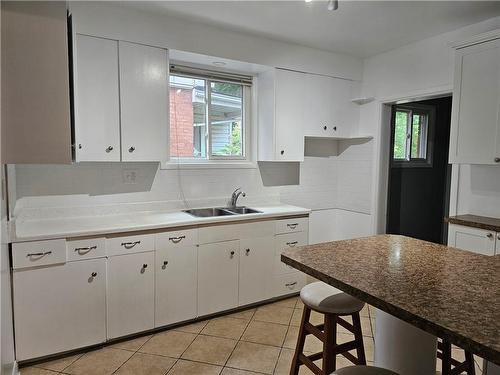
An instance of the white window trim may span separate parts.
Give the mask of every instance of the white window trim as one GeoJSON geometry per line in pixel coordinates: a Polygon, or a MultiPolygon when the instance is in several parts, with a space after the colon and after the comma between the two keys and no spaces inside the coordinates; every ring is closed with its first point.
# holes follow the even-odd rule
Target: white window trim
{"type": "MultiPolygon", "coordinates": [[[[256,82],[253,78],[253,82],[248,91],[243,86],[243,101],[244,105],[243,110],[244,125],[243,145],[245,157],[235,158],[234,157],[214,156],[210,158],[201,159],[191,158],[179,158],[171,157],[166,161],[160,163],[160,169],[167,170],[186,169],[190,170],[197,169],[258,169],[258,164],[255,158],[257,151],[257,125],[255,119],[257,118],[256,99],[256,94],[257,90],[255,88],[256,82]]],[[[169,128],[168,149],[170,152],[170,130],[169,128]]],[[[204,78],[201,74],[199,79],[211,80],[208,78],[204,78]]]]}

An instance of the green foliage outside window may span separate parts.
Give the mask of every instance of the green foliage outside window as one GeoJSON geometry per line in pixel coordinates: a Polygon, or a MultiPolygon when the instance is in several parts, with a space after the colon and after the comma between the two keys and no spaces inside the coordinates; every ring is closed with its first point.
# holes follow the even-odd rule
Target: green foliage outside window
{"type": "Polygon", "coordinates": [[[405,159],[406,157],[407,128],[408,124],[408,116],[406,112],[396,111],[395,121],[394,144],[394,159],[405,159]]]}

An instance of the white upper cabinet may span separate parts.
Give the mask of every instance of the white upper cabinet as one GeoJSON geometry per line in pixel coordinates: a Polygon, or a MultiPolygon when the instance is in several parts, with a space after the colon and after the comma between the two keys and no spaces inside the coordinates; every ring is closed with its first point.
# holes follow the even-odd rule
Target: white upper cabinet
{"type": "Polygon", "coordinates": [[[118,52],[118,42],[116,41],[77,34],[75,40],[75,58],[74,63],[75,85],[75,148],[76,161],[120,161],[120,134],[118,52]]]}
{"type": "Polygon", "coordinates": [[[167,159],[168,141],[168,57],[165,49],[76,34],[74,46],[75,155],[77,162],[88,161],[163,161],[167,159]]]}
{"type": "Polygon", "coordinates": [[[259,74],[258,83],[258,104],[259,140],[258,161],[304,161],[304,138],[303,133],[304,111],[304,73],[295,72],[281,69],[276,69],[259,74]]]}
{"type": "Polygon", "coordinates": [[[350,137],[359,120],[359,107],[350,100],[357,95],[355,94],[359,84],[353,81],[312,74],[305,74],[305,82],[304,135],[315,137],[347,138],[350,137]]]}
{"type": "Polygon", "coordinates": [[[500,100],[500,39],[490,41],[460,48],[456,52],[452,122],[450,144],[450,163],[479,164],[495,164],[500,165],[500,120],[499,116],[500,100]]]}
{"type": "Polygon", "coordinates": [[[163,49],[119,41],[120,81],[122,156],[122,161],[163,161],[167,160],[168,134],[168,64],[167,51],[163,49]]]}

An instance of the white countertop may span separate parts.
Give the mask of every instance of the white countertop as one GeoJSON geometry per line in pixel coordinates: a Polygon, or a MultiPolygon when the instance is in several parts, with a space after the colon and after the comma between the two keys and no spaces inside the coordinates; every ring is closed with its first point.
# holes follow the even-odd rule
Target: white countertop
{"type": "Polygon", "coordinates": [[[304,208],[282,204],[277,205],[261,206],[254,205],[250,207],[262,212],[260,213],[228,216],[199,218],[180,211],[168,212],[139,212],[115,215],[102,215],[79,217],[44,219],[20,221],[12,222],[10,242],[16,242],[86,236],[91,236],[134,231],[157,229],[162,229],[203,224],[227,222],[235,222],[246,220],[308,214],[311,210],[304,208]]]}

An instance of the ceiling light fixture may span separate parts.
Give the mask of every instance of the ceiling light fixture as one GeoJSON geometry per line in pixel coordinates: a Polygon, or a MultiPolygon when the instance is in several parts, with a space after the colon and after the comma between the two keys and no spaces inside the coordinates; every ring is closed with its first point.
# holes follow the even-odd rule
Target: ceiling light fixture
{"type": "Polygon", "coordinates": [[[338,0],[329,0],[328,3],[327,9],[330,11],[337,10],[338,8],[338,0]]]}
{"type": "Polygon", "coordinates": [[[305,0],[306,3],[309,3],[313,0],[305,0]]]}

